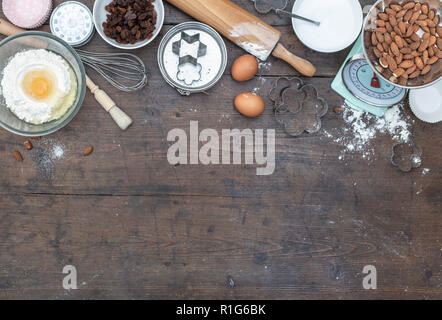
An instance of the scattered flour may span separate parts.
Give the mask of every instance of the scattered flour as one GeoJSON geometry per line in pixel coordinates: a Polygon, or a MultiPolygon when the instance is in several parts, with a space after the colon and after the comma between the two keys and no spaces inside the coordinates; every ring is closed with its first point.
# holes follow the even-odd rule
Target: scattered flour
{"type": "Polygon", "coordinates": [[[335,133],[324,131],[324,136],[343,146],[343,149],[338,160],[344,160],[346,155],[357,153],[361,154],[363,159],[372,160],[375,154],[374,147],[371,142],[380,134],[389,134],[394,142],[408,142],[411,137],[411,118],[407,115],[403,114],[403,105],[398,105],[389,109],[386,113],[384,117],[377,117],[368,113],[357,111],[345,106],[343,116],[345,123],[344,127],[335,133]]]}
{"type": "Polygon", "coordinates": [[[55,139],[51,138],[42,138],[39,144],[42,148],[36,148],[36,152],[33,157],[36,164],[38,173],[46,180],[50,180],[54,178],[56,170],[55,166],[55,162],[64,158],[65,154],[65,146],[61,143],[55,139]]]}
{"type": "Polygon", "coordinates": [[[272,63],[270,61],[266,62],[260,61],[259,64],[259,70],[262,74],[262,72],[267,72],[271,69],[272,65],[272,63]]]}

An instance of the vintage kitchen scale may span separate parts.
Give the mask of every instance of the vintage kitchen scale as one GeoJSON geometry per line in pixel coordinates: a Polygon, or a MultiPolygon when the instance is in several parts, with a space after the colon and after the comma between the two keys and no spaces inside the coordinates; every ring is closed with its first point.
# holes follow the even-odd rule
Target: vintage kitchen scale
{"type": "Polygon", "coordinates": [[[361,34],[350,52],[331,85],[332,89],[342,96],[348,106],[359,111],[365,111],[373,114],[377,116],[383,116],[389,107],[393,106],[403,101],[406,96],[408,90],[394,85],[377,76],[376,72],[372,69],[365,57],[363,52],[362,41],[363,36],[361,34]]]}

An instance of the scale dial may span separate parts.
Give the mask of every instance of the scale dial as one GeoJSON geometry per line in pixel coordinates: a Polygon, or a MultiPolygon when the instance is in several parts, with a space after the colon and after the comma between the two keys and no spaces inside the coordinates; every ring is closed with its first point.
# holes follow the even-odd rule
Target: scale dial
{"type": "Polygon", "coordinates": [[[403,100],[408,90],[393,85],[378,77],[368,63],[366,59],[359,58],[349,60],[344,68],[342,73],[343,81],[348,90],[357,98],[362,101],[371,105],[385,108],[390,107],[399,103],[403,100]]]}

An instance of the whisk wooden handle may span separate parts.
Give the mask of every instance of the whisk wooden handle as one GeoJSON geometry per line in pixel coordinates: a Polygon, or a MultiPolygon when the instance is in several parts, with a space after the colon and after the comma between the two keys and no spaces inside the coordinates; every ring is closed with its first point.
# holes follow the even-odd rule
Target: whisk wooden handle
{"type": "Polygon", "coordinates": [[[86,75],[86,84],[94,96],[97,101],[107,112],[111,114],[112,117],[117,124],[122,130],[126,130],[132,123],[132,119],[119,108],[116,104],[107,94],[107,93],[102,90],[86,75]]]}

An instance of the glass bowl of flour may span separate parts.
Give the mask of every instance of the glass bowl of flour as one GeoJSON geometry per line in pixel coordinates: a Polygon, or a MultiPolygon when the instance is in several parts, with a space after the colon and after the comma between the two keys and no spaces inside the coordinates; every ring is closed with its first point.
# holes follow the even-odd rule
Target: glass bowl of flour
{"type": "Polygon", "coordinates": [[[5,39],[0,44],[0,126],[13,133],[24,136],[42,136],[50,134],[66,126],[78,112],[83,102],[86,88],[85,72],[83,64],[74,49],[62,40],[48,33],[38,32],[25,32],[5,39]]]}

